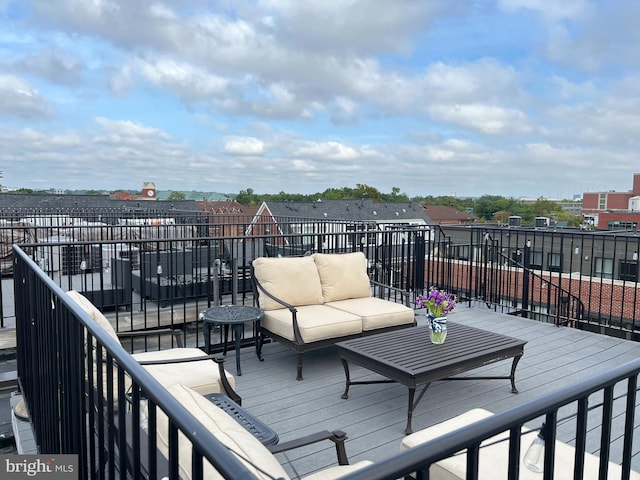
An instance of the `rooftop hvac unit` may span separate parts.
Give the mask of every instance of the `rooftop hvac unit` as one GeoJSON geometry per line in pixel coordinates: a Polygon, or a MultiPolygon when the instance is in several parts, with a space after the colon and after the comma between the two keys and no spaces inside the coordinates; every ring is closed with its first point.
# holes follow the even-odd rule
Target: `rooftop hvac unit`
{"type": "Polygon", "coordinates": [[[139,248],[129,244],[121,243],[114,244],[91,245],[91,264],[95,267],[101,266],[104,269],[111,268],[113,259],[129,259],[131,262],[131,269],[140,269],[140,255],[139,248]]]}
{"type": "Polygon", "coordinates": [[[534,226],[537,228],[544,228],[549,227],[550,223],[550,218],[548,217],[536,217],[535,220],[534,226]]]}
{"type": "Polygon", "coordinates": [[[71,242],[72,238],[61,236],[53,236],[41,240],[41,246],[37,247],[37,259],[42,269],[46,271],[59,271],[65,275],[73,275],[81,273],[84,266],[84,270],[89,270],[91,266],[85,251],[87,246],[71,244],[62,244],[65,242],[71,242]],[[48,243],[53,245],[46,245],[48,243]],[[60,243],[60,245],[55,244],[60,243]]]}
{"type": "Polygon", "coordinates": [[[522,218],[521,216],[509,216],[508,221],[509,223],[507,224],[511,227],[519,227],[521,226],[522,218]]]}

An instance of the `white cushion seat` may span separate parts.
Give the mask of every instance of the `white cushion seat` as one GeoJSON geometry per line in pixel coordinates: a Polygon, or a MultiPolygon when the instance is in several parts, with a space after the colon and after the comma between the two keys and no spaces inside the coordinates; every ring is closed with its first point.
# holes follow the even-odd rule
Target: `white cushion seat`
{"type": "MultiPolygon", "coordinates": [[[[479,479],[497,480],[507,479],[508,457],[508,442],[509,432],[507,431],[486,440],[480,450],[479,473],[479,479]],[[488,445],[502,439],[506,440],[492,445],[488,445]]],[[[401,449],[406,450],[492,415],[488,410],[476,408],[448,420],[408,435],[402,440],[401,449]]],[[[462,453],[440,461],[431,466],[429,471],[431,480],[461,480],[466,478],[466,454],[462,453]]],[[[574,459],[575,451],[573,447],[561,441],[555,441],[555,452],[554,478],[559,479],[573,478],[574,459]]],[[[584,476],[585,480],[598,478],[599,458],[593,454],[585,453],[585,461],[584,476]]],[[[521,461],[519,479],[524,480],[538,480],[542,478],[542,474],[531,471],[521,461]]],[[[537,434],[537,433],[536,431],[521,435],[521,459],[537,434]]],[[[621,466],[609,461],[609,478],[621,478],[621,466]]],[[[631,479],[640,479],[640,475],[632,470],[631,479]]],[[[522,431],[529,431],[525,426],[522,431]]]]}
{"type": "MultiPolygon", "coordinates": [[[[181,383],[204,395],[215,393],[226,392],[221,382],[218,368],[209,358],[201,361],[191,361],[183,363],[159,364],[142,365],[153,377],[166,387],[181,383]]],[[[139,362],[146,361],[171,360],[201,357],[208,357],[203,351],[197,348],[184,347],[163,350],[135,353],[131,356],[139,362]]],[[[232,374],[227,373],[227,378],[231,387],[235,389],[235,380],[232,374]]]]}
{"type": "MultiPolygon", "coordinates": [[[[204,361],[200,361],[166,364],[146,365],[142,366],[163,385],[168,386],[178,383],[186,384],[202,394],[217,393],[226,393],[222,385],[218,366],[212,360],[204,361]]],[[[163,350],[136,353],[131,356],[138,361],[148,361],[182,359],[193,357],[207,357],[203,351],[197,348],[172,348],[163,350]]],[[[118,335],[109,321],[93,303],[80,293],[74,290],[66,292],[107,334],[119,343],[118,335]]],[[[117,383],[117,373],[114,368],[113,376],[114,400],[118,400],[117,383]]],[[[107,392],[107,385],[106,364],[103,364],[103,392],[107,392]]],[[[231,387],[235,389],[235,381],[232,375],[225,371],[231,387]]],[[[129,378],[125,375],[125,391],[129,388],[131,382],[129,378]]],[[[94,366],[94,383],[97,378],[96,371],[94,366]]]]}
{"type": "MultiPolygon", "coordinates": [[[[304,342],[309,343],[330,338],[336,338],[349,335],[360,334],[362,330],[362,321],[359,316],[343,311],[339,311],[323,305],[309,305],[296,307],[299,330],[304,342]]],[[[266,310],[261,325],[268,330],[289,340],[295,341],[291,312],[287,309],[266,310]]]]}
{"type": "Polygon", "coordinates": [[[330,302],[325,304],[326,306],[350,313],[359,317],[362,319],[362,331],[368,331],[380,328],[411,324],[415,321],[414,315],[414,311],[410,308],[402,304],[391,302],[375,297],[362,297],[330,302]]]}

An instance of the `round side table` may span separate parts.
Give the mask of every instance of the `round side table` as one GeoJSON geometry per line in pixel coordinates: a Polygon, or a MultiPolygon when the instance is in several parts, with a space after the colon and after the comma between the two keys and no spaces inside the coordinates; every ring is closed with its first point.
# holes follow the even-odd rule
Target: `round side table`
{"type": "Polygon", "coordinates": [[[263,311],[256,307],[241,305],[223,305],[211,307],[199,313],[199,319],[203,321],[203,330],[205,347],[207,354],[209,354],[211,345],[210,336],[212,326],[216,325],[224,327],[224,335],[223,354],[226,356],[229,327],[232,327],[235,340],[236,366],[238,375],[241,376],[240,355],[240,342],[242,335],[243,324],[249,322],[255,323],[256,327],[256,337],[255,342],[256,350],[256,354],[260,361],[264,361],[259,351],[260,322],[264,315],[263,311]]]}

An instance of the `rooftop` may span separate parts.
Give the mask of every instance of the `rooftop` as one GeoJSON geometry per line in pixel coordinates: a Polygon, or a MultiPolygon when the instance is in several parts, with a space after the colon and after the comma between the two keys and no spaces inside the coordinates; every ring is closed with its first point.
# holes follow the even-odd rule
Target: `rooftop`
{"type": "MultiPolygon", "coordinates": [[[[397,384],[359,385],[351,387],[348,401],[341,399],[345,384],[345,375],[335,348],[305,353],[305,380],[295,381],[295,354],[278,343],[270,343],[263,347],[264,362],[260,362],[249,347],[241,352],[242,376],[236,376],[236,389],[242,397],[243,406],[276,431],[281,442],[320,430],[342,429],[348,434],[347,452],[352,463],[362,460],[380,461],[398,452],[406,423],[407,405],[407,388],[397,384]]],[[[488,309],[459,306],[449,320],[526,340],[525,353],[517,367],[516,384],[520,393],[512,394],[508,380],[474,380],[455,382],[434,382],[414,412],[413,423],[414,430],[424,428],[462,413],[472,408],[483,407],[495,414],[548,394],[561,387],[573,384],[636,358],[640,355],[639,343],[498,313],[488,309]]],[[[331,445],[321,444],[279,457],[282,463],[293,462],[288,471],[294,476],[293,468],[301,476],[335,463],[335,454],[331,445]]],[[[476,369],[462,376],[507,375],[512,362],[508,360],[476,369]]],[[[588,438],[588,451],[597,454],[599,442],[598,430],[593,430],[588,438]]],[[[352,379],[372,378],[376,375],[355,365],[351,369],[352,379]]],[[[619,441],[612,444],[611,460],[620,463],[622,445],[619,441]]],[[[234,372],[235,358],[232,352],[227,356],[227,368],[234,372]]],[[[571,434],[559,431],[560,439],[572,443],[571,434]]],[[[640,470],[640,455],[634,458],[634,470],[640,470]]],[[[622,432],[615,429],[612,438],[618,438],[622,432]]],[[[534,423],[531,428],[540,428],[540,423],[534,423]]]]}

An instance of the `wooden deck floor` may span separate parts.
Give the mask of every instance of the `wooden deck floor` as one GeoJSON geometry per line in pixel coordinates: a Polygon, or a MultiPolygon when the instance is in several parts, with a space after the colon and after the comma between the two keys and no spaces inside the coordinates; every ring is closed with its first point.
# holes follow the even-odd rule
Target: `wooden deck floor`
{"type": "MultiPolygon", "coordinates": [[[[374,461],[385,459],[399,450],[406,421],[407,403],[407,388],[398,384],[352,385],[349,400],[342,400],[345,376],[335,348],[305,354],[304,381],[295,381],[296,356],[291,351],[274,342],[263,347],[264,362],[258,361],[252,349],[244,348],[241,354],[243,376],[236,377],[237,389],[243,399],[243,406],[277,431],[282,442],[317,430],[343,430],[348,433],[347,451],[352,462],[368,459],[374,461]]],[[[469,309],[459,306],[450,320],[520,338],[528,341],[516,374],[516,383],[520,393],[512,395],[509,380],[477,380],[433,383],[414,413],[413,428],[419,430],[475,407],[482,407],[495,413],[508,409],[636,358],[640,355],[640,343],[555,326],[478,308],[469,309]]],[[[304,448],[279,457],[292,476],[307,474],[335,463],[335,452],[331,444],[304,448]]],[[[511,359],[474,370],[467,375],[508,375],[511,359]]],[[[355,365],[351,370],[353,379],[376,376],[355,365]]],[[[620,441],[612,445],[612,460],[619,462],[621,452],[620,441]]],[[[588,438],[588,450],[597,454],[598,438],[588,438]]],[[[228,370],[235,372],[234,353],[228,355],[228,370]]],[[[640,454],[634,457],[634,469],[640,472],[640,454]]],[[[559,440],[570,441],[566,433],[558,431],[559,440]]],[[[640,439],[634,451],[640,451],[640,439]]]]}

